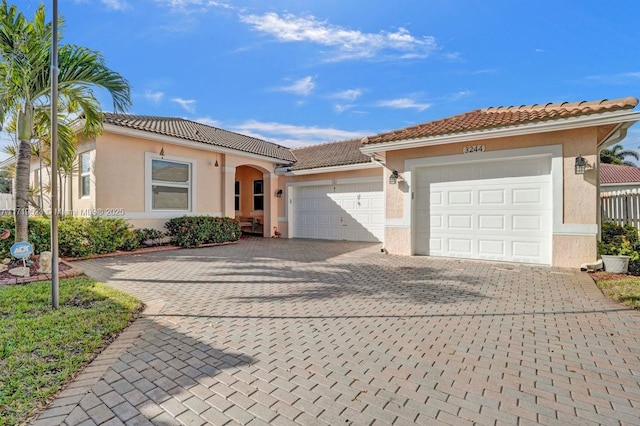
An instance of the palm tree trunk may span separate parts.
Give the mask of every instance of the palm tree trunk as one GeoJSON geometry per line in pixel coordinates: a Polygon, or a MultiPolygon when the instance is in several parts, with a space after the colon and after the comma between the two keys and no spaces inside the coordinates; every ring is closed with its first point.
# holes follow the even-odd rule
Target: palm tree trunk
{"type": "Polygon", "coordinates": [[[30,170],[31,148],[29,140],[20,140],[19,145],[18,160],[16,169],[15,190],[15,211],[16,233],[16,242],[23,241],[28,241],[28,227],[29,205],[30,196],[29,191],[30,170]]]}

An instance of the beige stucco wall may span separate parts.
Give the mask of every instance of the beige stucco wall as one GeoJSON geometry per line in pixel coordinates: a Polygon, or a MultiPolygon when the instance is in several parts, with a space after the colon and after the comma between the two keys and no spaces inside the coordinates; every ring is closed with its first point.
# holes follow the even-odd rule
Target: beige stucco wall
{"type": "MultiPolygon", "coordinates": [[[[275,207],[270,196],[273,183],[275,166],[274,162],[237,155],[220,153],[208,150],[159,142],[142,138],[105,132],[96,141],[94,174],[96,183],[95,209],[123,211],[126,219],[136,227],[149,227],[161,229],[170,217],[186,214],[196,214],[235,217],[234,198],[235,179],[242,179],[243,185],[242,196],[252,197],[253,189],[253,179],[264,179],[265,212],[254,212],[254,216],[261,216],[265,222],[265,236],[270,236],[269,230],[277,225],[277,219],[270,209],[275,207]],[[145,199],[145,153],[157,154],[164,148],[165,159],[187,160],[193,162],[195,168],[193,201],[196,208],[191,212],[146,212],[145,199]]],[[[252,206],[252,198],[240,202],[244,206],[252,206]]]]}
{"type": "Polygon", "coordinates": [[[165,144],[150,140],[108,133],[103,133],[97,140],[97,151],[95,164],[96,194],[96,204],[99,209],[122,209],[126,215],[133,214],[145,213],[145,153],[158,154],[163,147],[167,161],[173,158],[193,161],[195,165],[195,174],[194,178],[196,186],[193,196],[197,212],[201,214],[219,215],[222,211],[221,188],[222,174],[220,165],[215,168],[216,154],[188,147],[165,144]]]}
{"type": "MultiPolygon", "coordinates": [[[[87,140],[78,142],[77,153],[71,174],[62,178],[62,183],[58,179],[59,191],[59,199],[63,205],[62,209],[64,214],[71,214],[77,216],[89,216],[95,210],[95,176],[91,172],[90,179],[90,195],[87,197],[80,197],[80,168],[79,159],[81,154],[89,152],[92,170],[95,159],[95,140],[87,140]]],[[[48,212],[50,211],[50,204],[51,192],[50,194],[51,174],[50,168],[44,164],[40,165],[40,160],[36,157],[32,157],[30,169],[30,187],[38,189],[41,182],[44,189],[43,202],[43,209],[48,212]],[[37,176],[41,173],[41,179],[37,176]]],[[[34,195],[34,201],[39,202],[38,190],[34,195]]]]}
{"type": "Polygon", "coordinates": [[[288,220],[287,207],[290,202],[291,195],[287,188],[288,184],[304,182],[323,181],[335,181],[335,183],[340,183],[349,179],[375,177],[381,179],[383,171],[382,167],[371,168],[356,170],[336,172],[329,172],[313,174],[298,175],[294,176],[280,175],[277,184],[277,188],[283,190],[283,196],[275,199],[277,200],[278,229],[281,234],[281,238],[289,238],[288,227],[288,220]]]}
{"type": "MultiPolygon", "coordinates": [[[[405,171],[405,161],[411,159],[455,155],[462,154],[464,146],[483,144],[487,152],[554,145],[562,145],[563,164],[562,183],[563,188],[562,223],[568,224],[595,225],[598,205],[595,170],[588,170],[585,175],[576,175],[574,171],[575,157],[581,155],[592,165],[596,163],[598,128],[585,128],[530,135],[487,139],[467,142],[385,152],[388,169],[385,170],[386,212],[387,219],[400,219],[411,214],[404,211],[404,196],[408,188],[401,182],[392,186],[388,182],[389,170],[397,170],[402,177],[405,171]]],[[[596,258],[596,236],[559,235],[553,237],[553,266],[576,267],[585,262],[593,262],[596,258]],[[570,247],[572,251],[570,254],[562,255],[570,247]]],[[[407,255],[411,253],[411,230],[407,227],[387,227],[385,234],[385,247],[390,253],[407,255]]],[[[474,159],[469,155],[469,161],[474,159]]]]}

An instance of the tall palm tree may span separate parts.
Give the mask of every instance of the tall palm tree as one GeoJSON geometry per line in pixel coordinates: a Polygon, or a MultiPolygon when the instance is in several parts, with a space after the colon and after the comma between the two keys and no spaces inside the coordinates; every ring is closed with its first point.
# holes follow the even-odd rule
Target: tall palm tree
{"type": "MultiPolygon", "coordinates": [[[[0,123],[4,123],[7,115],[15,115],[17,119],[18,158],[15,177],[16,227],[16,241],[28,241],[29,177],[32,141],[36,135],[36,123],[50,119],[50,76],[52,36],[52,24],[45,21],[45,9],[42,3],[37,8],[32,20],[28,20],[16,7],[7,5],[7,0],[3,0],[0,9],[0,123]]],[[[129,84],[121,75],[108,68],[101,54],[95,51],[74,45],[61,45],[59,49],[59,65],[58,88],[61,104],[68,106],[70,110],[80,110],[84,117],[83,136],[91,137],[101,133],[103,125],[101,109],[93,91],[94,87],[106,89],[112,96],[115,112],[125,111],[131,105],[129,84]]],[[[58,206],[51,206],[53,211],[58,206]]]]}
{"type": "Polygon", "coordinates": [[[640,156],[637,151],[629,150],[625,150],[623,146],[619,144],[612,147],[607,149],[603,149],[600,154],[600,161],[603,163],[632,166],[636,166],[636,164],[626,159],[626,157],[633,157],[636,161],[640,160],[640,156]]]}

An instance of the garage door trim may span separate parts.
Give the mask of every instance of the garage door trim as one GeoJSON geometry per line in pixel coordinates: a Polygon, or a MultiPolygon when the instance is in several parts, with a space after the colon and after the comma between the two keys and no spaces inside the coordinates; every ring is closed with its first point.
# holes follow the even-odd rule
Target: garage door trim
{"type": "Polygon", "coordinates": [[[419,158],[405,161],[405,169],[404,178],[411,189],[404,196],[404,208],[405,214],[402,222],[405,227],[410,228],[411,234],[411,254],[416,254],[415,223],[414,188],[412,184],[412,175],[418,169],[431,166],[438,166],[458,164],[470,164],[489,161],[510,160],[516,160],[520,158],[524,161],[533,157],[551,157],[551,186],[553,203],[552,208],[552,235],[557,232],[570,232],[582,235],[593,235],[594,231],[590,225],[566,225],[562,223],[563,189],[562,185],[563,175],[563,158],[561,145],[544,146],[509,150],[487,151],[479,153],[419,158]]]}

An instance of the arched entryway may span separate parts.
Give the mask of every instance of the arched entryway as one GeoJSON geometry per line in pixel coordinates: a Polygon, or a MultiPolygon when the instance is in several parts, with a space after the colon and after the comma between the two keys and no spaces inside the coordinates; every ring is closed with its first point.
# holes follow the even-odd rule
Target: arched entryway
{"type": "Polygon", "coordinates": [[[244,232],[270,237],[274,235],[274,231],[277,226],[277,205],[274,194],[278,178],[272,171],[275,166],[268,164],[257,164],[253,163],[228,161],[223,168],[223,191],[224,195],[223,202],[223,214],[228,217],[234,217],[241,221],[242,227],[244,232]]]}

